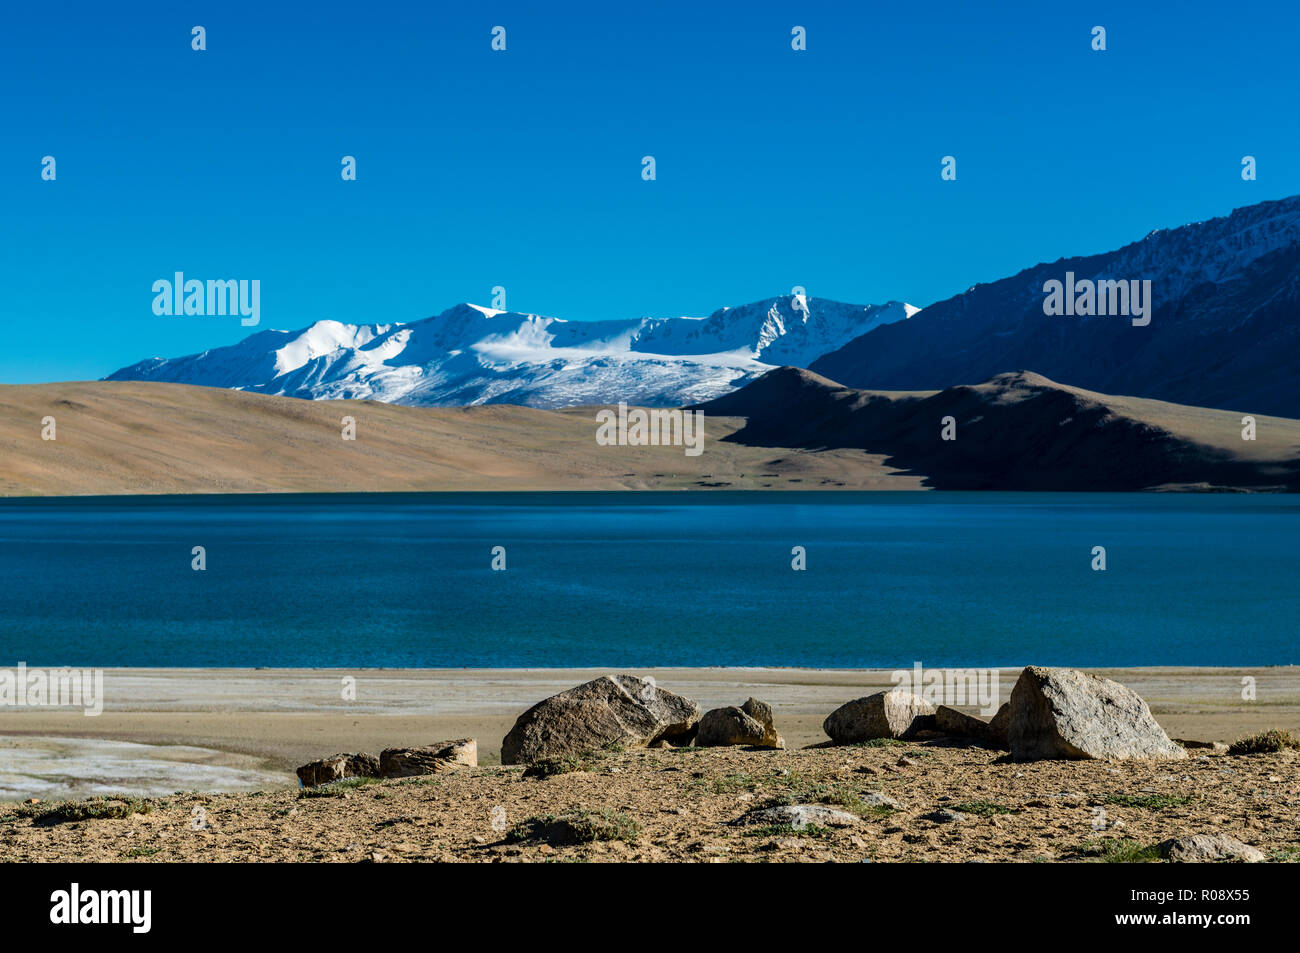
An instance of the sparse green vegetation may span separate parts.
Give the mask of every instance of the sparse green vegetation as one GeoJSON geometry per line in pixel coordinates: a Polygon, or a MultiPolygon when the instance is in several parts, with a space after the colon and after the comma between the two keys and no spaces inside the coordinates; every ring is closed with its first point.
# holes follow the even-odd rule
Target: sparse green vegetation
{"type": "Polygon", "coordinates": [[[393,783],[406,786],[438,786],[442,781],[435,775],[424,775],[400,779],[396,779],[393,783]]]}
{"type": "Polygon", "coordinates": [[[31,818],[35,824],[48,825],[97,819],[119,819],[135,814],[148,814],[154,810],[154,803],[149,799],[124,797],[104,797],[100,796],[83,801],[48,804],[20,805],[16,811],[16,816],[31,818]]]}
{"type": "Polygon", "coordinates": [[[726,794],[755,791],[759,786],[760,782],[747,772],[742,772],[711,778],[695,779],[695,784],[704,788],[715,794],[726,794]]]}
{"type": "Polygon", "coordinates": [[[862,748],[871,748],[894,747],[906,746],[906,742],[892,738],[876,738],[860,742],[854,743],[849,747],[862,748]]]}
{"type": "Polygon", "coordinates": [[[298,795],[299,799],[323,798],[328,797],[345,797],[353,790],[371,785],[382,784],[383,780],[378,778],[364,777],[351,777],[300,791],[298,795]]]}
{"type": "Polygon", "coordinates": [[[1229,755],[1244,755],[1264,753],[1275,753],[1289,749],[1300,749],[1300,740],[1286,730],[1272,729],[1253,736],[1239,739],[1229,746],[1229,755]]]}
{"type": "Polygon", "coordinates": [[[1160,860],[1158,845],[1143,846],[1136,840],[1128,838],[1087,841],[1080,846],[1080,853],[1086,856],[1095,858],[1106,863],[1134,863],[1155,862],[1160,860]]]}
{"type": "Polygon", "coordinates": [[[1006,815],[1018,813],[1017,809],[1007,807],[992,801],[982,800],[974,800],[949,806],[949,809],[960,813],[984,817],[996,815],[1006,815]]]}
{"type": "Polygon", "coordinates": [[[521,775],[526,778],[534,777],[543,779],[562,774],[595,770],[600,762],[626,750],[620,746],[612,745],[601,749],[587,750],[580,753],[541,759],[527,765],[521,775]]]}
{"type": "Polygon", "coordinates": [[[162,851],[160,847],[151,847],[142,846],[130,848],[123,853],[123,857],[128,858],[150,857],[162,851]]]}
{"type": "Polygon", "coordinates": [[[529,764],[522,773],[523,778],[539,778],[544,779],[562,774],[589,771],[591,766],[590,762],[584,758],[574,755],[543,759],[529,764]]]}
{"type": "Polygon", "coordinates": [[[631,818],[619,812],[605,810],[600,812],[580,811],[560,816],[546,815],[530,817],[516,825],[506,834],[505,841],[514,843],[543,842],[555,845],[565,845],[587,843],[598,841],[618,841],[634,843],[640,832],[639,825],[631,818]]]}

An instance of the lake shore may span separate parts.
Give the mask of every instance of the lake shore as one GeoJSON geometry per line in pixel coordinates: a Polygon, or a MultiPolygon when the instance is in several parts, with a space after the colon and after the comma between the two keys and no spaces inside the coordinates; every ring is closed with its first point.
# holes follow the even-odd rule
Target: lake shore
{"type": "MultiPolygon", "coordinates": [[[[76,709],[0,708],[0,745],[33,744],[39,739],[84,739],[206,749],[206,760],[227,762],[296,787],[295,766],[339,751],[371,751],[461,737],[477,738],[481,765],[498,764],[501,740],[519,715],[539,700],[609,671],[605,669],[129,669],[105,669],[103,714],[89,718],[76,709]],[[347,679],[355,679],[355,700],[344,700],[347,679]]],[[[1166,667],[1088,670],[1125,684],[1146,699],[1158,721],[1173,738],[1228,742],[1270,728],[1300,730],[1300,666],[1245,668],[1166,667]],[[1255,700],[1242,700],[1243,678],[1255,679],[1255,700]]],[[[792,750],[828,740],[820,727],[827,714],[848,700],[893,686],[889,671],[765,668],[629,668],[628,673],[654,678],[660,686],[697,700],[704,709],[739,704],[751,695],[774,705],[777,726],[792,750]]],[[[999,700],[1008,698],[1020,669],[999,670],[999,700]]],[[[159,772],[174,761],[165,747],[156,747],[159,772]]]]}

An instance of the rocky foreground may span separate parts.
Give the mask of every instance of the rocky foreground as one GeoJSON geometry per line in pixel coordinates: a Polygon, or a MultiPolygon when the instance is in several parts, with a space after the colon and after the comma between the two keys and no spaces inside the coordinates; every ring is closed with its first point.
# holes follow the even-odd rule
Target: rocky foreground
{"type": "Polygon", "coordinates": [[[1268,732],[1230,746],[1169,739],[1140,697],[1114,681],[1073,671],[1030,667],[1023,672],[1008,702],[988,722],[899,689],[850,700],[827,716],[825,744],[787,751],[769,706],[755,699],[702,713],[695,702],[634,676],[604,676],[544,700],[521,715],[501,746],[505,766],[479,767],[474,739],[327,757],[299,768],[301,790],[218,795],[182,794],[160,799],[107,798],[80,802],[0,806],[0,858],[7,860],[516,861],[538,860],[746,861],[1267,861],[1300,861],[1300,743],[1285,732],[1268,732]]]}
{"type": "Polygon", "coordinates": [[[1228,835],[1271,861],[1300,861],[1300,778],[1295,751],[1238,756],[1209,752],[1178,761],[1044,761],[1016,764],[1003,752],[937,740],[798,750],[684,747],[625,751],[578,762],[558,773],[526,775],[526,766],[458,769],[393,781],[357,778],[312,789],[221,795],[183,795],[150,801],[79,802],[83,810],[42,818],[54,805],[0,805],[0,860],[279,861],[344,862],[452,861],[1081,861],[1157,859],[1165,842],[1200,835],[1228,835]],[[854,820],[806,812],[766,815],[750,825],[735,823],[759,809],[813,804],[854,820]]]}

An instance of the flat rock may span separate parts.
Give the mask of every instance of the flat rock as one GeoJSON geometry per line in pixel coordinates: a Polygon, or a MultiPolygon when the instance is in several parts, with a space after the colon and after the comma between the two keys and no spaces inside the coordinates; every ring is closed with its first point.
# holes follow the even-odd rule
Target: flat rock
{"type": "Polygon", "coordinates": [[[397,778],[427,775],[465,767],[478,767],[476,739],[457,739],[424,746],[385,749],[379,757],[379,776],[386,778],[397,778]]]}
{"type": "Polygon", "coordinates": [[[311,762],[296,769],[296,774],[304,787],[314,787],[351,777],[379,777],[380,761],[373,755],[362,753],[341,753],[311,762]]]}
{"type": "Polygon", "coordinates": [[[920,731],[934,729],[935,706],[914,694],[897,688],[850,701],[833,712],[826,719],[823,726],[826,733],[836,744],[850,744],[878,738],[910,738],[920,731]]]}
{"type": "Polygon", "coordinates": [[[758,809],[747,813],[731,823],[744,826],[759,825],[788,826],[799,828],[811,825],[822,827],[847,827],[861,824],[861,819],[853,814],[818,804],[795,804],[758,809]]]}
{"type": "Polygon", "coordinates": [[[700,747],[740,745],[779,749],[784,747],[784,741],[774,728],[772,707],[766,703],[750,698],[743,705],[710,710],[700,720],[694,743],[700,747]]]}
{"type": "Polygon", "coordinates": [[[615,746],[632,748],[649,746],[662,739],[684,738],[693,732],[700,718],[700,708],[696,702],[658,687],[654,682],[627,675],[606,675],[582,684],[544,700],[521,715],[503,741],[501,756],[503,764],[529,763],[545,758],[577,756],[615,746]]]}
{"type": "Polygon", "coordinates": [[[1219,862],[1223,861],[1258,862],[1264,861],[1266,857],[1260,850],[1226,835],[1191,835],[1165,841],[1158,845],[1158,851],[1161,856],[1176,862],[1219,862]]]}
{"type": "Polygon", "coordinates": [[[890,796],[875,792],[865,792],[858,795],[858,799],[864,804],[869,807],[876,808],[887,808],[893,810],[902,810],[903,806],[900,802],[890,796]]]}
{"type": "Polygon", "coordinates": [[[1012,693],[1008,718],[1008,742],[1015,760],[1064,759],[1185,759],[1187,750],[1172,741],[1155,720],[1144,700],[1130,689],[1114,681],[1074,670],[1028,666],[1022,673],[1012,693]]]}

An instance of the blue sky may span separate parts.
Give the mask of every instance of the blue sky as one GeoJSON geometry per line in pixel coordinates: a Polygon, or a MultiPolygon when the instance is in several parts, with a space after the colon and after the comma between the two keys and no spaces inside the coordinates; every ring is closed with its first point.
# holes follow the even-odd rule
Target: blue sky
{"type": "Polygon", "coordinates": [[[95,378],[147,356],[173,356],[231,343],[250,333],[231,317],[155,317],[151,283],[172,276],[260,279],[262,329],[302,327],[321,317],[356,322],[416,320],[464,300],[488,304],[493,286],[505,286],[509,308],[577,319],[694,315],[804,287],[813,295],[860,303],[900,299],[922,306],[1043,260],[1110,249],[1149,232],[1300,192],[1300,90],[1294,46],[1300,15],[1293,1],[1245,4],[1093,2],[751,3],[645,2],[640,4],[315,2],[272,11],[267,3],[10,4],[0,21],[0,383],[95,378]],[[358,180],[341,181],[341,156],[357,157],[358,180]],[[1259,180],[1242,182],[1240,161],[1256,155],[1259,180]],[[957,157],[957,181],[940,180],[942,156],[957,157]],[[191,51],[191,26],[207,28],[207,51],[191,51]],[[641,180],[641,156],[656,156],[657,181],[641,180]],[[507,52],[490,50],[494,25],[507,27],[507,52]],[[1107,27],[1107,51],[1090,49],[1092,26],[1107,27]],[[807,27],[807,51],[791,50],[792,26],[807,27]],[[41,181],[41,158],[55,156],[57,180],[41,181]]]}

